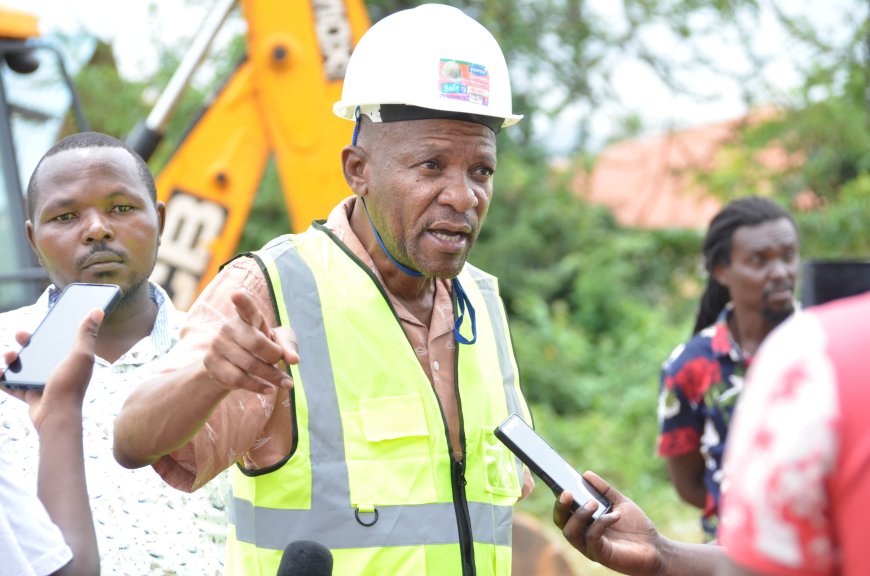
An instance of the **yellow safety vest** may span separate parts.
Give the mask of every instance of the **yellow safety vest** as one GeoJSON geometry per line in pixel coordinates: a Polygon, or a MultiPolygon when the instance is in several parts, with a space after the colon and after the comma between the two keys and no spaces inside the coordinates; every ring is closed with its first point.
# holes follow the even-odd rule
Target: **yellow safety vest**
{"type": "Polygon", "coordinates": [[[437,396],[380,284],[365,265],[319,222],[303,234],[280,237],[254,255],[269,280],[279,323],[292,326],[298,337],[300,363],[293,367],[294,444],[290,455],[269,469],[252,471],[234,467],[229,522],[227,574],[275,576],[284,546],[297,540],[314,540],[330,548],[334,559],[334,575],[491,576],[511,574],[512,506],[521,494],[522,465],[493,435],[494,428],[513,412],[531,421],[522,394],[505,315],[495,279],[467,264],[459,278],[477,315],[477,343],[457,348],[456,377],[461,426],[462,464],[452,458],[444,419],[437,396]]]}

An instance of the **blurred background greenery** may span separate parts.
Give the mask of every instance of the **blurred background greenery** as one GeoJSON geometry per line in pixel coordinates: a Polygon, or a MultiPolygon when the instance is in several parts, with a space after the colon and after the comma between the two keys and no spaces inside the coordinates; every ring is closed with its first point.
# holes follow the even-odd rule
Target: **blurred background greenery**
{"type": "MultiPolygon", "coordinates": [[[[762,13],[773,13],[790,36],[789,50],[798,47],[808,55],[796,88],[783,93],[768,92],[750,83],[752,71],[732,75],[735,82],[745,82],[747,107],[773,103],[779,113],[760,123],[746,124],[722,150],[714,167],[692,175],[719,202],[747,194],[767,194],[793,210],[800,226],[803,258],[867,258],[870,200],[870,134],[867,110],[867,4],[856,0],[845,14],[834,44],[809,20],[790,16],[771,0],[621,0],[626,25],[613,31],[592,16],[581,0],[470,0],[453,2],[488,25],[503,45],[514,76],[515,108],[527,116],[523,124],[501,133],[494,202],[470,261],[500,278],[525,391],[539,432],[580,469],[594,469],[641,504],[665,534],[700,542],[699,512],[680,502],[669,483],[663,462],[654,456],[659,366],[675,345],[688,337],[704,278],[700,257],[701,228],[643,230],[620,226],[608,208],[586,202],[572,183],[575,175],[591,172],[604,144],[644,133],[644,110],[626,110],[625,121],[603,142],[594,142],[588,124],[598,106],[617,97],[610,82],[609,53],[631,51],[673,89],[689,93],[698,87],[680,85],[678,70],[688,56],[694,66],[716,67],[701,54],[676,56],[651,51],[646,31],[661,26],[691,47],[694,36],[713,32],[751,39],[762,13]],[[547,139],[535,130],[539,118],[558,118],[562,109],[583,101],[589,114],[577,122],[574,142],[559,154],[558,168],[547,139]],[[759,152],[774,145],[800,161],[772,167],[758,161],[759,152]],[[536,79],[560,85],[555,97],[545,98],[536,79]]],[[[114,68],[111,50],[104,44],[75,80],[85,106],[94,129],[124,137],[149,110],[141,95],[165,85],[182,52],[178,46],[160,46],[162,67],[153,77],[135,82],[122,79],[114,68]]],[[[257,248],[287,228],[286,211],[273,167],[264,179],[239,251],[257,248]]],[[[191,118],[244,52],[241,37],[212,59],[215,80],[189,90],[164,141],[177,142],[191,118]]],[[[539,482],[539,489],[520,507],[550,525],[552,498],[539,482]]],[[[372,20],[420,2],[371,0],[367,4],[372,20]]],[[[173,148],[168,144],[160,148],[152,166],[156,173],[173,148]]],[[[762,67],[764,59],[746,42],[747,62],[762,67]]]]}

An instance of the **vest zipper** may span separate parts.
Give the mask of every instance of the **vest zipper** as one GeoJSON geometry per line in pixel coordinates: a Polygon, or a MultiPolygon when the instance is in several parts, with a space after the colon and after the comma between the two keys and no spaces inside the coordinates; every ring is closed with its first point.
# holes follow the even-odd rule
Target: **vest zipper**
{"type": "MultiPolygon", "coordinates": [[[[453,498],[457,522],[463,576],[475,576],[476,572],[470,515],[465,488],[467,481],[465,475],[465,471],[467,456],[463,414],[459,386],[459,347],[458,342],[455,348],[454,375],[454,387],[459,423],[459,442],[462,455],[462,459],[457,462],[453,456],[452,449],[450,455],[452,476],[453,498]]],[[[450,447],[450,437],[446,419],[442,410],[448,447],[450,447]]],[[[454,296],[454,318],[456,314],[455,294],[454,296]]]]}
{"type": "Polygon", "coordinates": [[[465,486],[467,482],[465,476],[465,459],[459,462],[451,457],[452,465],[452,475],[453,497],[456,514],[463,576],[474,576],[476,572],[474,559],[473,538],[470,523],[470,514],[465,492],[465,486]]]}

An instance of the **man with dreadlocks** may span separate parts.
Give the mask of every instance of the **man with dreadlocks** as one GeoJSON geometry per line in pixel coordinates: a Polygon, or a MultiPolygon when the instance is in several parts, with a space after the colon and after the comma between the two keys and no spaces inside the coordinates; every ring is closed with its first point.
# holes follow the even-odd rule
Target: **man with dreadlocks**
{"type": "Polygon", "coordinates": [[[743,378],[754,354],[765,337],[795,310],[794,297],[799,261],[797,228],[791,215],[774,201],[758,197],[745,197],[729,203],[712,220],[703,242],[703,253],[708,279],[700,304],[691,339],[676,348],[662,366],[658,412],[660,427],[656,453],[667,459],[669,475],[682,500],[703,510],[702,525],[707,539],[715,540],[718,524],[719,490],[722,477],[722,457],[735,403],[743,387],[743,378]]]}

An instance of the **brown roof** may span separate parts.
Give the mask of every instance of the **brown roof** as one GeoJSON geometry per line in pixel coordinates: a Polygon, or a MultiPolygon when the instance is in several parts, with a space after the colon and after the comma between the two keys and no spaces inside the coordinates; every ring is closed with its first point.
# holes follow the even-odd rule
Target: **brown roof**
{"type": "MultiPolygon", "coordinates": [[[[622,226],[648,228],[705,228],[723,203],[709,194],[693,177],[696,172],[714,167],[720,147],[734,140],[739,128],[749,122],[768,117],[773,111],[768,109],[756,112],[749,116],[655,136],[622,141],[608,146],[598,157],[590,179],[579,173],[574,180],[574,189],[590,201],[609,206],[622,226]]],[[[768,149],[759,154],[758,161],[768,167],[781,164],[784,153],[775,149],[768,149]]]]}

